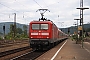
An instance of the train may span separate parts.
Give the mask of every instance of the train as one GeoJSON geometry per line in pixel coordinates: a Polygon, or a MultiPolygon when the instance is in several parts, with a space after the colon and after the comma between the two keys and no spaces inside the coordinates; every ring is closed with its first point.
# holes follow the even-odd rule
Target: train
{"type": "Polygon", "coordinates": [[[41,50],[48,49],[54,46],[63,40],[67,38],[67,34],[66,34],[59,29],[53,22],[53,21],[50,20],[42,17],[45,16],[43,14],[47,11],[49,10],[47,9],[39,9],[39,11],[43,11],[43,13],[41,13],[42,18],[41,18],[38,20],[31,21],[29,24],[29,34],[30,46],[32,49],[36,49],[39,50],[40,49],[41,50]]]}
{"type": "Polygon", "coordinates": [[[38,20],[40,21],[31,21],[29,25],[29,33],[30,43],[30,47],[33,49],[46,49],[47,48],[48,49],[54,46],[54,45],[67,38],[67,35],[60,30],[53,22],[49,20],[42,21],[38,20]]]}

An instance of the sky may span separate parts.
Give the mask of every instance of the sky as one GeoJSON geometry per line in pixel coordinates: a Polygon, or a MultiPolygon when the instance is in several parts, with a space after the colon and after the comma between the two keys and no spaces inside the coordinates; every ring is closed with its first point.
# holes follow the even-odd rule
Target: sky
{"type": "MultiPolygon", "coordinates": [[[[51,12],[46,11],[48,12],[45,12],[44,17],[54,22],[57,26],[57,27],[62,28],[71,27],[69,26],[74,26],[74,23],[75,25],[77,21],[73,20],[75,19],[79,19],[80,17],[80,10],[75,8],[79,8],[80,6],[80,0],[0,0],[0,23],[3,22],[14,22],[14,13],[16,13],[16,22],[18,23],[25,24],[29,25],[30,22],[34,20],[39,20],[37,19],[41,18],[40,12],[38,11],[39,12],[35,12],[39,9],[47,9],[51,12]]],[[[84,20],[84,24],[89,23],[90,23],[90,9],[86,9],[85,11],[84,9],[84,18],[83,16],[84,20]]],[[[84,0],[83,6],[89,8],[90,8],[90,0],[84,0]]]]}

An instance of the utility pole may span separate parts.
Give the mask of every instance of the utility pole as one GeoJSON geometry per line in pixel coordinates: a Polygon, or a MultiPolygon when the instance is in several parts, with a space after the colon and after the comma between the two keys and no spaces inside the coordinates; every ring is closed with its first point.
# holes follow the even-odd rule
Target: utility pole
{"type": "MultiPolygon", "coordinates": [[[[83,17],[83,10],[80,9],[80,27],[82,27],[82,29],[81,31],[80,29],[80,38],[83,34],[83,31],[82,33],[83,29],[83,28],[82,24],[83,26],[83,19],[82,21],[83,17]]],[[[83,0],[80,0],[80,7],[83,7],[83,0]]]]}
{"type": "Polygon", "coordinates": [[[82,27],[82,29],[80,31],[80,35],[82,42],[82,49],[83,47],[83,10],[88,9],[90,8],[83,8],[83,0],[80,0],[80,8],[76,8],[79,9],[80,9],[80,27],[82,27]]]}
{"type": "Polygon", "coordinates": [[[16,13],[14,13],[14,39],[16,35],[16,13]]]}

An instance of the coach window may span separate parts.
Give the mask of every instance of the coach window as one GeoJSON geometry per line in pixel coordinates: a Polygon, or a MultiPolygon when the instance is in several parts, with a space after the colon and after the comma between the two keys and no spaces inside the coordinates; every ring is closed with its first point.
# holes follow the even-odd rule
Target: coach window
{"type": "Polygon", "coordinates": [[[39,29],[39,24],[32,24],[32,29],[39,29]]]}
{"type": "Polygon", "coordinates": [[[41,24],[41,29],[48,29],[48,24],[41,24]]]}

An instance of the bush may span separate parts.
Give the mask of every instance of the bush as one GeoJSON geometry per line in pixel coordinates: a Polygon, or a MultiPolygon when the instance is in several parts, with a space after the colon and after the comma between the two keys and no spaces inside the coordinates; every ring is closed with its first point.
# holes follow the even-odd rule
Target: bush
{"type": "Polygon", "coordinates": [[[75,41],[76,39],[77,41],[78,37],[77,35],[73,35],[72,37],[75,41]]]}

